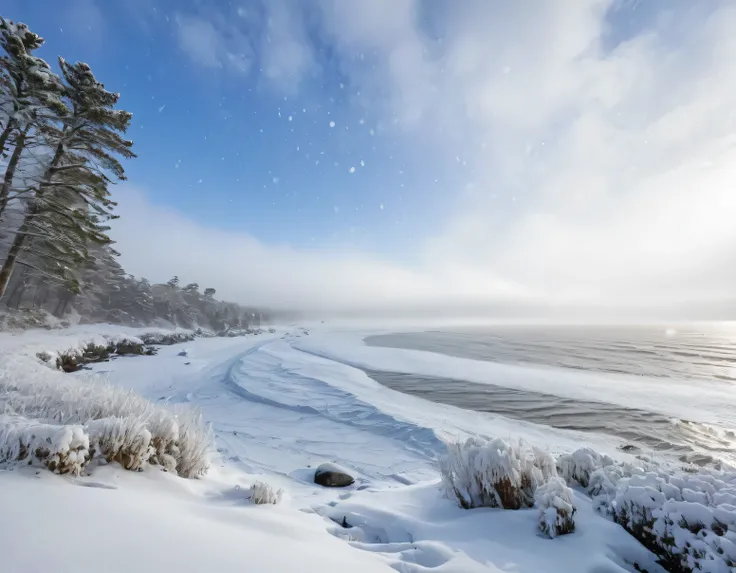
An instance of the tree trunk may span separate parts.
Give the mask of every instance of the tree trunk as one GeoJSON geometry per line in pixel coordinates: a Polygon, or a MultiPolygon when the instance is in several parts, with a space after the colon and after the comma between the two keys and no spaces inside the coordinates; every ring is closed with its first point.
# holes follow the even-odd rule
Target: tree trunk
{"type": "Polygon", "coordinates": [[[15,120],[12,118],[10,118],[0,137],[0,157],[5,150],[5,146],[10,135],[15,127],[15,120]]]}
{"type": "Polygon", "coordinates": [[[40,204],[38,200],[50,182],[53,174],[53,170],[58,164],[64,153],[63,138],[57,146],[53,159],[47,168],[38,190],[36,198],[31,204],[25,215],[23,222],[17,232],[6,259],[3,264],[0,270],[0,298],[1,300],[7,288],[15,266],[17,258],[21,251],[26,239],[28,231],[35,216],[39,214],[41,210],[40,204]]]}
{"type": "Polygon", "coordinates": [[[10,249],[0,271],[0,300],[4,295],[13,272],[17,258],[21,251],[25,241],[32,217],[37,214],[38,208],[34,205],[26,215],[23,223],[16,234],[10,249]]]}
{"type": "Polygon", "coordinates": [[[0,217],[7,206],[9,198],[9,195],[16,169],[23,151],[27,134],[30,128],[30,124],[22,130],[17,139],[14,150],[7,167],[2,185],[0,188],[0,217]]]}
{"type": "Polygon", "coordinates": [[[58,318],[63,318],[67,310],[68,306],[72,299],[74,295],[69,293],[67,293],[59,300],[53,313],[54,316],[58,318]]]}
{"type": "Polygon", "coordinates": [[[12,305],[14,299],[18,294],[18,300],[22,299],[23,292],[26,286],[25,283],[25,275],[28,269],[24,269],[24,270],[19,279],[13,288],[5,301],[6,305],[9,309],[12,305]]]}

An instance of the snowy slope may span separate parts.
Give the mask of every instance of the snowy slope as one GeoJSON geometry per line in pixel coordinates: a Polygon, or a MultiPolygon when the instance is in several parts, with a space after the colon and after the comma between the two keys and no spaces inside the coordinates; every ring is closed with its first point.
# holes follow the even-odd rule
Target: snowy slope
{"type": "MultiPolygon", "coordinates": [[[[557,453],[571,451],[584,444],[613,454],[616,443],[607,437],[563,431],[427,402],[383,388],[347,362],[365,349],[358,339],[326,333],[318,336],[274,335],[227,339],[203,339],[160,349],[159,356],[126,358],[94,365],[93,373],[57,374],[89,385],[96,378],[133,391],[159,405],[199,407],[215,430],[218,458],[204,480],[187,480],[149,468],[143,473],[124,472],[117,464],[93,468],[90,476],[67,478],[28,467],[0,473],[0,503],[4,516],[0,543],[1,571],[192,571],[315,571],[340,566],[356,572],[397,570],[403,572],[437,571],[598,572],[633,571],[633,562],[651,572],[661,571],[651,554],[618,526],[594,513],[589,498],[576,491],[576,533],[551,540],[539,534],[537,510],[506,511],[494,509],[463,510],[442,495],[436,461],[445,448],[441,440],[476,435],[527,440],[557,453]],[[356,484],[344,490],[325,489],[311,483],[315,466],[325,461],[338,462],[356,476],[356,484]],[[285,498],[279,505],[253,506],[247,498],[248,487],[258,480],[286,490],[285,498]],[[328,359],[332,343],[340,361],[328,359]],[[131,551],[120,552],[121,542],[131,551]]],[[[69,339],[58,333],[32,333],[20,344],[17,337],[0,336],[0,355],[70,345],[83,334],[72,332],[69,339]]]]}

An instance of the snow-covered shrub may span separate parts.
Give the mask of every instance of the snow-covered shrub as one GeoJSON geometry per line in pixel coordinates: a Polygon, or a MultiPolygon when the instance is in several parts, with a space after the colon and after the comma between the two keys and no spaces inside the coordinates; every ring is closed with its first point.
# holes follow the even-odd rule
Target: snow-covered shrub
{"type": "Polygon", "coordinates": [[[209,468],[214,442],[214,436],[211,426],[207,425],[198,411],[189,411],[184,415],[178,415],[178,435],[174,444],[179,453],[176,459],[176,470],[179,475],[186,477],[198,477],[205,474],[209,468]]]}
{"type": "Polygon", "coordinates": [[[116,461],[127,470],[140,470],[152,454],[151,443],[151,434],[142,421],[132,417],[111,417],[90,421],[86,426],[92,446],[97,451],[109,462],[116,461]]]}
{"type": "Polygon", "coordinates": [[[81,425],[69,425],[63,426],[41,423],[18,416],[2,415],[0,419],[0,463],[24,462],[31,463],[36,459],[53,472],[61,474],[71,473],[79,475],[91,457],[89,449],[89,437],[81,425]]]}
{"type": "Polygon", "coordinates": [[[619,482],[617,495],[611,506],[611,511],[616,521],[659,557],[664,567],[671,571],[707,571],[713,573],[731,573],[736,565],[736,506],[726,503],[718,504],[715,500],[716,494],[722,493],[719,499],[726,498],[736,491],[736,475],[721,475],[671,476],[663,472],[653,473],[623,479],[619,482]],[[684,498],[696,499],[700,501],[688,501],[684,498]]]}
{"type": "Polygon", "coordinates": [[[180,407],[156,405],[132,392],[103,382],[91,375],[66,376],[45,366],[31,356],[1,355],[0,360],[0,410],[56,426],[85,426],[91,429],[93,448],[106,457],[110,456],[131,469],[138,469],[146,460],[187,478],[197,477],[205,473],[209,467],[214,441],[212,430],[203,420],[198,411],[180,407]],[[149,433],[148,445],[143,446],[145,432],[149,433]]]}
{"type": "Polygon", "coordinates": [[[575,528],[574,517],[575,509],[573,501],[573,492],[566,484],[565,480],[559,477],[550,477],[547,482],[539,486],[535,493],[535,505],[540,509],[539,524],[540,530],[546,535],[552,538],[573,532],[575,528]]]}
{"type": "Polygon", "coordinates": [[[256,481],[250,488],[250,498],[255,505],[277,504],[281,501],[283,494],[283,489],[276,489],[264,482],[256,481]]]}
{"type": "Polygon", "coordinates": [[[575,481],[580,484],[583,488],[587,488],[589,484],[591,474],[599,468],[609,466],[613,464],[613,460],[606,455],[602,455],[588,447],[577,449],[571,454],[565,454],[559,457],[557,463],[557,468],[559,475],[563,477],[569,483],[575,481]]]}
{"type": "Polygon", "coordinates": [[[37,358],[46,363],[55,364],[56,368],[68,372],[74,372],[80,370],[85,364],[106,361],[113,355],[123,356],[128,355],[150,355],[155,354],[155,350],[146,347],[143,341],[135,337],[103,336],[87,342],[80,341],[78,345],[59,351],[53,351],[43,350],[36,353],[37,358]]]}
{"type": "MultiPolygon", "coordinates": [[[[143,334],[140,338],[145,345],[171,345],[179,343],[191,341],[195,339],[195,333],[188,331],[167,332],[159,331],[154,331],[143,334]]],[[[196,335],[206,336],[205,331],[200,330],[196,335]]]]}
{"type": "Polygon", "coordinates": [[[613,464],[604,466],[597,469],[590,474],[587,492],[590,496],[593,502],[593,506],[596,511],[605,515],[612,516],[612,502],[616,497],[618,490],[618,484],[622,479],[637,476],[644,475],[650,467],[627,462],[616,462],[613,464]]]}
{"type": "Polygon", "coordinates": [[[530,448],[522,442],[512,445],[500,439],[488,441],[477,437],[470,437],[465,442],[447,444],[447,453],[440,461],[440,469],[444,488],[447,494],[456,498],[461,507],[468,509],[478,507],[498,507],[506,509],[516,509],[533,506],[535,489],[553,475],[554,469],[547,454],[539,450],[530,448]]]}

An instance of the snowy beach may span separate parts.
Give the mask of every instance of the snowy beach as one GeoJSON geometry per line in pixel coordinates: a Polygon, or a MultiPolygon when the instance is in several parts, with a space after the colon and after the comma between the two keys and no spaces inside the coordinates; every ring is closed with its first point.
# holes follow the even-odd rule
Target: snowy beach
{"type": "MultiPolygon", "coordinates": [[[[122,541],[136,547],[136,571],[180,570],[240,571],[245,566],[260,572],[289,570],[316,571],[348,562],[354,571],[497,571],[634,571],[634,566],[660,572],[655,556],[617,524],[598,513],[584,488],[574,487],[575,533],[552,540],[538,533],[538,509],[506,510],[482,508],[466,511],[442,489],[438,462],[446,453],[445,443],[461,442],[470,436],[524,441],[557,456],[586,446],[622,461],[637,461],[616,449],[617,442],[606,436],[561,430],[429,402],[381,386],[352,364],[410,369],[462,368],[480,378],[483,365],[420,352],[408,352],[400,360],[394,351],[365,347],[362,332],[292,328],[271,334],[232,338],[199,338],[183,344],[160,347],[157,356],[121,357],[69,375],[54,370],[34,357],[37,352],[60,350],[103,336],[136,336],[136,329],[98,326],[58,331],[0,335],[3,386],[22,375],[40,388],[49,381],[82,387],[102,383],[113,389],[130,390],[162,409],[197,408],[214,431],[216,450],[210,470],[199,479],[185,479],[146,464],[142,473],[124,471],[116,462],[87,468],[80,476],[58,476],[34,466],[12,464],[0,473],[0,493],[6,517],[3,548],[5,571],[129,571],[130,562],[107,558],[122,541]],[[323,462],[336,462],[355,477],[355,484],[345,489],[329,489],[313,484],[314,469],[323,462]],[[284,492],[278,505],[258,506],[249,501],[250,486],[260,481],[284,492]]],[[[716,394],[699,393],[695,398],[715,415],[724,415],[716,394]]],[[[583,392],[585,387],[565,378],[557,389],[562,393],[583,392]]],[[[657,406],[675,415],[675,397],[657,406]]]]}

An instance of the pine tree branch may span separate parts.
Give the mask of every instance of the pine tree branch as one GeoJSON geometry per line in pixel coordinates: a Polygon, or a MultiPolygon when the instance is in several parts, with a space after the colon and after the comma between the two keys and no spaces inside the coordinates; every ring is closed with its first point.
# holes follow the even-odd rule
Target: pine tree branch
{"type": "Polygon", "coordinates": [[[29,268],[36,271],[42,275],[61,284],[66,280],[42,270],[39,268],[31,264],[16,258],[16,264],[29,268]]]}

